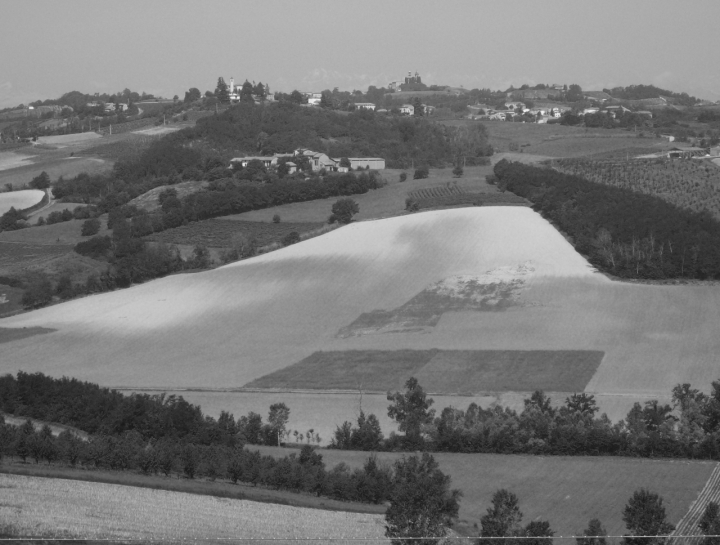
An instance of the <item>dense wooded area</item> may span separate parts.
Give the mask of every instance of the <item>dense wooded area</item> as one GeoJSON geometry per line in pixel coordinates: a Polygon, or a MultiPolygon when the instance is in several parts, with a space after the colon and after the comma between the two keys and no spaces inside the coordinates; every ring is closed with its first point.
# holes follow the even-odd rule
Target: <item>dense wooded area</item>
{"type": "Polygon", "coordinates": [[[655,196],[637,193],[628,189],[595,183],[576,175],[560,173],[552,169],[513,163],[503,160],[494,167],[500,188],[514,193],[531,201],[534,208],[568,235],[576,249],[601,270],[623,278],[656,279],[684,278],[707,279],[720,279],[720,223],[707,212],[695,212],[682,209],[655,196]]]}
{"type": "Polygon", "coordinates": [[[620,161],[596,161],[584,159],[560,159],[551,163],[553,167],[561,172],[581,176],[593,182],[629,189],[636,192],[655,196],[681,208],[697,212],[707,211],[720,221],[720,168],[708,161],[655,159],[620,161]]]}

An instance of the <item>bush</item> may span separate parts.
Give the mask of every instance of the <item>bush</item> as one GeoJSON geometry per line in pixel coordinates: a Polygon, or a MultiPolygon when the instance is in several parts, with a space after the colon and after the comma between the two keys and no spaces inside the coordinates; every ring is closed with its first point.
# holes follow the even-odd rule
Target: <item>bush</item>
{"type": "Polygon", "coordinates": [[[287,246],[300,242],[300,236],[298,232],[294,231],[293,231],[289,233],[282,239],[282,242],[283,246],[287,246]]]}
{"type": "Polygon", "coordinates": [[[405,204],[405,208],[407,211],[414,212],[419,210],[419,204],[415,199],[411,198],[406,198],[405,204]]]}
{"type": "Polygon", "coordinates": [[[94,236],[99,232],[101,224],[99,219],[95,218],[91,218],[84,221],[81,228],[81,236],[94,236]]]}
{"type": "Polygon", "coordinates": [[[403,172],[402,172],[399,177],[399,181],[402,182],[406,181],[407,177],[407,173],[403,172]]]}
{"type": "Polygon", "coordinates": [[[413,177],[413,179],[423,179],[428,178],[429,174],[429,170],[427,166],[423,166],[415,170],[413,177]]]}
{"type": "Polygon", "coordinates": [[[464,171],[464,170],[460,165],[456,165],[453,169],[452,172],[455,177],[460,177],[463,175],[464,171]]]}
{"type": "Polygon", "coordinates": [[[28,279],[25,291],[22,297],[22,303],[25,308],[38,308],[46,305],[52,301],[53,293],[52,285],[48,277],[43,273],[35,273],[28,279]]]}
{"type": "Polygon", "coordinates": [[[272,219],[273,223],[280,223],[281,219],[279,215],[277,214],[275,214],[272,219]]]}
{"type": "Polygon", "coordinates": [[[350,223],[352,220],[352,216],[359,212],[359,206],[353,199],[347,198],[339,199],[333,204],[331,211],[332,212],[328,220],[331,224],[336,222],[346,224],[350,223]]]}
{"type": "Polygon", "coordinates": [[[112,242],[109,236],[94,236],[93,238],[79,243],[75,246],[74,251],[79,254],[96,259],[107,257],[108,254],[112,245],[112,242]]]}

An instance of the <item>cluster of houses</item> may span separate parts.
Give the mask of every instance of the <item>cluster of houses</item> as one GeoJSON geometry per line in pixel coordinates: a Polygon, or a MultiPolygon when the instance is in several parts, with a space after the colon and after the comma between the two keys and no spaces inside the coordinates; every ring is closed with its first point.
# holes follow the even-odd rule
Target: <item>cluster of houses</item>
{"type": "Polygon", "coordinates": [[[469,107],[471,111],[468,117],[471,119],[484,119],[504,121],[511,119],[517,116],[528,114],[536,118],[536,123],[545,123],[552,118],[560,118],[563,114],[571,109],[569,106],[559,105],[551,107],[538,107],[528,108],[524,103],[517,101],[503,103],[504,109],[494,109],[486,105],[481,104],[469,107]]]}
{"type": "MultiPolygon", "coordinates": [[[[468,116],[469,119],[483,119],[505,121],[521,115],[529,115],[535,118],[536,123],[546,123],[553,118],[559,118],[567,112],[572,110],[572,107],[565,105],[558,105],[528,108],[523,102],[516,101],[504,102],[503,109],[495,109],[483,104],[469,106],[471,112],[468,116]]],[[[608,106],[596,106],[584,108],[576,114],[582,116],[602,112],[614,118],[625,113],[631,112],[631,110],[621,105],[610,105],[608,106]]],[[[632,113],[652,119],[652,112],[646,110],[632,111],[632,113]]]]}
{"type": "Polygon", "coordinates": [[[109,113],[117,111],[125,112],[129,108],[128,104],[122,103],[102,102],[98,101],[87,102],[86,106],[89,108],[94,108],[99,106],[103,106],[104,112],[109,113]]]}
{"type": "Polygon", "coordinates": [[[329,157],[326,153],[318,152],[305,148],[298,148],[293,153],[277,154],[270,156],[253,156],[233,158],[229,168],[234,169],[238,166],[245,168],[251,161],[256,160],[261,162],[265,168],[277,167],[281,159],[285,159],[285,164],[289,174],[294,174],[297,170],[297,164],[295,161],[300,157],[306,157],[309,161],[312,170],[317,172],[323,169],[328,172],[347,172],[351,169],[356,170],[362,169],[379,170],[385,169],[385,160],[381,158],[364,158],[348,157],[350,166],[340,166],[341,160],[329,157]]]}

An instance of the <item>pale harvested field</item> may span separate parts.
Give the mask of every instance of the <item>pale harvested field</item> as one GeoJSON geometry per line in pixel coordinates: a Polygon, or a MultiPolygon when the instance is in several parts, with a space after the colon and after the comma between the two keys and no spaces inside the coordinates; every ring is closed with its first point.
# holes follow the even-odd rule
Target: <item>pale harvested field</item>
{"type": "Polygon", "coordinates": [[[28,164],[34,156],[28,155],[12,152],[0,152],[0,171],[14,168],[28,164]]]}
{"type": "Polygon", "coordinates": [[[327,538],[365,538],[381,540],[384,534],[383,516],[303,508],[148,489],[118,485],[0,474],[0,521],[17,529],[22,535],[31,536],[89,539],[124,539],[166,541],[179,540],[272,538],[274,543],[297,538],[315,538],[317,543],[338,543],[327,538]]]}
{"type": "Polygon", "coordinates": [[[355,223],[319,237],[271,253],[199,274],[174,276],[124,290],[85,298],[1,320],[0,327],[42,326],[58,332],[4,344],[0,372],[41,371],[56,376],[72,376],[106,385],[151,388],[236,388],[266,374],[293,364],[317,351],[417,349],[480,350],[597,350],[606,354],[586,388],[612,407],[613,418],[624,414],[635,399],[667,395],[675,384],[686,381],[706,391],[719,373],[715,356],[720,350],[717,324],[720,320],[720,288],[711,285],[665,286],[616,283],[597,273],[548,222],[526,207],[481,207],[419,213],[384,220],[355,223]],[[482,307],[458,311],[450,309],[421,331],[367,331],[347,338],[337,334],[365,312],[397,309],[440,280],[450,284],[462,276],[490,286],[502,282],[512,283],[517,304],[500,311],[487,311],[482,307]]]}
{"type": "Polygon", "coordinates": [[[40,202],[44,196],[44,192],[40,190],[23,190],[11,192],[0,193],[0,215],[4,214],[13,207],[17,210],[21,210],[26,209],[40,202]]]}
{"type": "Polygon", "coordinates": [[[88,132],[82,133],[64,135],[48,136],[38,138],[38,143],[59,146],[79,143],[80,142],[85,142],[98,139],[102,137],[100,134],[93,132],[88,132]]]}

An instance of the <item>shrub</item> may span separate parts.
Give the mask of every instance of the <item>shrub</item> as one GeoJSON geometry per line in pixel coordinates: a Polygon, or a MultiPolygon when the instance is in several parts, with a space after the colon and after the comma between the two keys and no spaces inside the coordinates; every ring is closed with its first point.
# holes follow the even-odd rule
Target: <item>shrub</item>
{"type": "Polygon", "coordinates": [[[91,218],[84,221],[81,228],[81,236],[94,236],[99,232],[101,224],[99,219],[95,218],[91,218]]]}
{"type": "Polygon", "coordinates": [[[415,170],[413,177],[413,179],[423,179],[428,178],[429,174],[429,170],[427,166],[423,166],[415,170]]]}
{"type": "Polygon", "coordinates": [[[403,172],[402,172],[399,177],[399,181],[402,182],[406,181],[407,177],[407,173],[403,172]]]}
{"type": "Polygon", "coordinates": [[[48,277],[43,273],[34,273],[28,280],[22,298],[22,303],[25,308],[38,308],[46,305],[52,301],[53,293],[52,285],[48,277]]]}
{"type": "Polygon", "coordinates": [[[82,255],[96,259],[106,257],[112,245],[111,237],[105,236],[94,236],[93,238],[79,243],[75,246],[74,251],[81,255],[82,255]]]}
{"type": "Polygon", "coordinates": [[[298,232],[294,231],[293,231],[289,233],[282,239],[282,245],[287,246],[300,242],[300,236],[298,232]]]}
{"type": "Polygon", "coordinates": [[[452,172],[455,177],[460,177],[463,175],[464,171],[464,170],[460,165],[456,165],[453,169],[452,172]]]}
{"type": "Polygon", "coordinates": [[[407,211],[414,212],[419,210],[419,204],[415,199],[411,198],[406,198],[405,204],[405,208],[407,211]]]}
{"type": "Polygon", "coordinates": [[[347,198],[339,199],[333,204],[331,211],[332,212],[328,220],[331,224],[336,222],[346,224],[350,223],[352,220],[352,216],[359,212],[359,206],[353,199],[347,198]]]}
{"type": "Polygon", "coordinates": [[[277,214],[275,214],[272,219],[273,223],[280,223],[281,219],[279,215],[277,214]]]}

